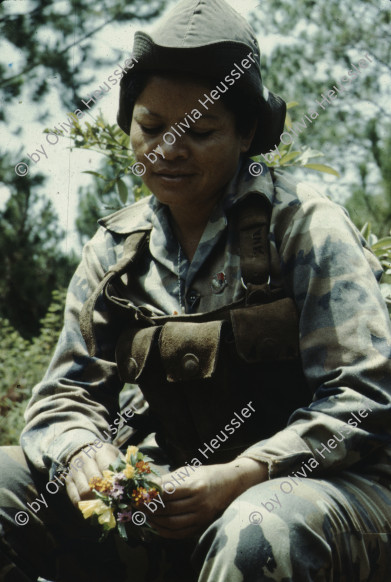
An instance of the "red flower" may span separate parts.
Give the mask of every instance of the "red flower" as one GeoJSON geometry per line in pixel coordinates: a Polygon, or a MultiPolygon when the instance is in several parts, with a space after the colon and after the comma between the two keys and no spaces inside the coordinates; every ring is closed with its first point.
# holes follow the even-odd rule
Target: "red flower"
{"type": "Polygon", "coordinates": [[[151,473],[151,468],[150,470],[149,464],[143,461],[138,461],[135,466],[141,474],[142,473],[151,473]]]}

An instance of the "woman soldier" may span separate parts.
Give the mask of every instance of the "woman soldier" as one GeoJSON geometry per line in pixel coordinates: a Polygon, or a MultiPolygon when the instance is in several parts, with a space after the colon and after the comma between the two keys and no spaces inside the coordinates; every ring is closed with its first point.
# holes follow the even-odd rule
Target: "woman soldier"
{"type": "Polygon", "coordinates": [[[100,221],[100,229],[88,244],[69,288],[64,329],[48,372],[29,402],[21,444],[28,466],[20,458],[20,451],[2,451],[2,550],[11,580],[35,579],[38,574],[61,580],[123,580],[120,560],[108,542],[98,550],[95,531],[70,506],[89,496],[88,479],[99,475],[118,455],[118,441],[111,442],[119,423],[112,422],[119,410],[119,394],[125,381],[139,385],[150,408],[134,425],[156,433],[155,460],[166,458],[167,471],[162,484],[186,474],[180,486],[162,495],[164,506],[147,516],[159,534],[155,541],[142,544],[149,557],[129,549],[131,580],[158,579],[156,549],[164,547],[171,567],[160,579],[210,582],[343,580],[383,582],[391,579],[390,544],[390,322],[378,285],[381,268],[342,209],[284,172],[253,164],[248,157],[277,148],[285,117],[285,103],[262,86],[259,46],[249,25],[222,0],[182,0],[150,35],[137,32],[133,52],[137,64],[122,78],[118,124],[129,135],[137,162],[133,171],[140,174],[153,195],[100,221]],[[44,490],[44,483],[83,455],[84,466],[69,477],[66,496],[60,493],[38,511],[29,511],[30,524],[16,528],[15,514],[44,490]]]}

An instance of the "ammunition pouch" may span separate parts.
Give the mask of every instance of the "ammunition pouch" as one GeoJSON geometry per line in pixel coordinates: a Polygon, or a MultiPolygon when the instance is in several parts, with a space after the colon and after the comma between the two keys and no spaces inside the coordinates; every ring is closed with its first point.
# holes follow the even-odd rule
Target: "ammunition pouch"
{"type": "Polygon", "coordinates": [[[216,463],[230,460],[252,444],[270,436],[285,426],[291,413],[298,407],[308,403],[309,393],[300,365],[296,308],[291,298],[284,298],[274,302],[229,310],[227,318],[201,322],[179,321],[175,317],[163,324],[125,330],[117,343],[116,358],[120,376],[124,382],[138,383],[150,406],[150,412],[157,422],[157,440],[179,464],[199,455],[198,448],[207,443],[250,401],[255,411],[216,451],[206,462],[216,463]]]}

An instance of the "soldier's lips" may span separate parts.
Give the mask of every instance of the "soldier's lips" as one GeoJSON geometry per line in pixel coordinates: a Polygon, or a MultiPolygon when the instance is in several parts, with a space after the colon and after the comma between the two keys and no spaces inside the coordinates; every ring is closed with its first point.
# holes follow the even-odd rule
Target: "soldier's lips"
{"type": "Polygon", "coordinates": [[[178,183],[182,181],[188,180],[188,179],[193,177],[195,174],[191,173],[171,172],[154,172],[154,175],[160,180],[167,183],[178,183]]]}

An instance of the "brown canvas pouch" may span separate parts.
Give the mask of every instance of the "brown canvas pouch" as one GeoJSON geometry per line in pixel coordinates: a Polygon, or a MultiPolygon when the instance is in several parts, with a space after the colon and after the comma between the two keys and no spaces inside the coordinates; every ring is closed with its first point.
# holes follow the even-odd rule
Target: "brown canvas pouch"
{"type": "Polygon", "coordinates": [[[291,360],[299,357],[299,340],[298,317],[295,305],[291,298],[285,298],[270,303],[238,309],[231,311],[231,320],[236,350],[241,359],[248,363],[267,362],[278,360],[291,360]]]}
{"type": "Polygon", "coordinates": [[[161,329],[161,326],[151,326],[145,328],[128,330],[121,335],[117,343],[116,350],[116,358],[118,370],[121,379],[125,382],[132,383],[136,383],[142,374],[147,364],[154,342],[155,337],[161,329]]]}
{"type": "Polygon", "coordinates": [[[189,380],[199,380],[212,377],[216,369],[219,352],[221,332],[223,321],[211,321],[202,323],[180,322],[169,322],[164,325],[159,340],[159,346],[162,362],[169,382],[177,382],[189,380]]]}

